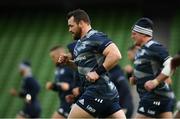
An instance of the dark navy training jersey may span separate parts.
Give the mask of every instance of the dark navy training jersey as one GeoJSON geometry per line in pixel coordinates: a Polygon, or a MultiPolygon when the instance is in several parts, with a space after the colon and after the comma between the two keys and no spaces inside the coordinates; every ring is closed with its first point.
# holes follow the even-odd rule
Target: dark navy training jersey
{"type": "Polygon", "coordinates": [[[100,75],[100,78],[93,83],[87,80],[86,78],[86,74],[91,71],[92,71],[103,64],[105,57],[102,53],[103,53],[103,51],[108,45],[112,43],[112,41],[106,37],[108,36],[104,34],[95,30],[90,30],[84,37],[78,40],[74,49],[75,62],[77,66],[78,71],[80,80],[82,80],[85,91],[83,95],[85,95],[97,97],[104,99],[113,99],[119,96],[115,86],[109,79],[109,77],[107,73],[100,75]]]}
{"type": "Polygon", "coordinates": [[[41,113],[41,107],[39,102],[37,98],[40,91],[40,86],[37,80],[34,80],[36,79],[32,76],[26,76],[28,77],[24,77],[22,81],[22,88],[19,94],[20,97],[25,98],[26,98],[26,97],[28,94],[31,95],[31,99],[30,102],[25,101],[24,104],[25,102],[22,112],[24,115],[22,116],[27,116],[29,118],[39,118],[41,113]]]}
{"type": "MultiPolygon", "coordinates": [[[[119,94],[120,102],[124,102],[124,100],[128,100],[132,101],[132,98],[129,86],[128,81],[125,76],[124,73],[119,65],[117,65],[110,70],[109,71],[110,78],[115,85],[117,89],[119,94]]],[[[122,103],[121,105],[123,105],[122,103]]]]}
{"type": "Polygon", "coordinates": [[[119,102],[122,108],[126,109],[127,110],[126,115],[127,118],[131,118],[131,117],[133,113],[133,101],[129,85],[128,81],[125,76],[123,71],[119,65],[117,65],[110,70],[109,71],[110,78],[115,85],[118,91],[119,97],[119,102]]]}
{"type": "Polygon", "coordinates": [[[37,83],[37,79],[36,81],[33,76],[27,76],[29,77],[24,77],[22,83],[22,88],[20,92],[19,96],[25,98],[27,94],[30,94],[31,96],[31,101],[36,101],[37,99],[38,94],[40,90],[40,86],[38,82],[37,83]]]}
{"type": "MultiPolygon", "coordinates": [[[[74,49],[77,42],[78,41],[75,41],[67,45],[67,47],[72,56],[72,60],[74,60],[75,56],[74,55],[74,49]]],[[[75,82],[74,87],[81,87],[83,84],[84,83],[80,80],[78,71],[75,71],[75,82]]]]}
{"type": "Polygon", "coordinates": [[[126,78],[124,74],[124,73],[119,65],[114,66],[111,70],[109,70],[110,75],[112,80],[117,80],[115,79],[120,78],[122,80],[126,80],[126,78]]]}
{"type": "Polygon", "coordinates": [[[150,40],[138,50],[135,56],[135,60],[134,62],[135,66],[134,73],[135,77],[137,80],[137,90],[139,94],[141,99],[144,98],[153,98],[158,96],[165,97],[173,98],[173,93],[168,84],[164,83],[164,82],[162,83],[153,90],[154,91],[148,92],[149,91],[145,90],[144,85],[146,81],[155,79],[160,73],[163,67],[163,63],[169,58],[169,55],[166,49],[159,43],[153,40],[150,40]]]}
{"type": "Polygon", "coordinates": [[[74,49],[76,45],[77,41],[75,41],[67,45],[67,47],[72,56],[72,58],[73,60],[75,56],[74,55],[74,49]]]}
{"type": "Polygon", "coordinates": [[[58,86],[54,88],[53,89],[53,90],[58,92],[59,97],[61,104],[64,103],[66,103],[65,96],[71,93],[71,91],[74,85],[73,81],[74,79],[74,71],[68,67],[66,66],[57,65],[56,67],[55,74],[55,82],[54,82],[57,86],[58,84],[59,83],[64,82],[69,84],[70,88],[68,91],[64,91],[60,89],[62,88],[58,88],[60,87],[58,86]]]}

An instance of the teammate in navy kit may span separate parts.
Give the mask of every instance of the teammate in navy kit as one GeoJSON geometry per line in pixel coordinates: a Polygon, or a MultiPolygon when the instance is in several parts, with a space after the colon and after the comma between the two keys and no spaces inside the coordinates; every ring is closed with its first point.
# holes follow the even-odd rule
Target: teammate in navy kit
{"type": "Polygon", "coordinates": [[[67,102],[65,98],[65,97],[71,93],[71,89],[73,88],[74,82],[74,71],[68,67],[67,66],[59,65],[57,62],[60,54],[64,54],[65,53],[65,49],[59,45],[55,46],[50,50],[50,56],[53,62],[56,66],[55,75],[55,81],[53,82],[48,82],[46,83],[46,87],[48,90],[52,90],[57,92],[59,97],[60,105],[58,109],[52,116],[52,118],[67,118],[68,115],[70,111],[72,103],[67,102]]]}
{"type": "MultiPolygon", "coordinates": [[[[180,64],[180,52],[178,52],[173,58],[171,62],[171,67],[174,72],[178,66],[179,68],[180,64]]],[[[180,118],[180,101],[177,101],[176,107],[176,111],[174,113],[174,118],[180,118]]]]}
{"type": "Polygon", "coordinates": [[[117,47],[104,33],[96,31],[91,28],[90,21],[89,17],[85,11],[80,9],[69,12],[67,16],[68,20],[69,32],[71,32],[74,39],[78,40],[74,50],[74,54],[75,58],[74,60],[75,64],[69,61],[67,56],[63,55],[59,56],[59,63],[64,64],[70,65],[77,66],[78,71],[80,79],[83,81],[84,92],[77,102],[73,106],[69,114],[69,118],[84,118],[97,117],[101,118],[105,117],[120,118],[125,118],[124,112],[120,109],[118,92],[114,84],[110,80],[107,71],[114,67],[118,62],[121,57],[121,55],[117,47]]]}
{"type": "MultiPolygon", "coordinates": [[[[130,47],[129,46],[127,54],[128,58],[131,62],[134,62],[134,58],[136,53],[138,49],[138,46],[134,45],[130,47]]],[[[124,69],[125,72],[128,79],[129,80],[131,76],[132,78],[133,74],[133,67],[129,64],[125,66],[124,69]]],[[[130,83],[131,85],[131,82],[130,83]]]]}
{"type": "MultiPolygon", "coordinates": [[[[68,96],[65,98],[69,101],[75,103],[79,98],[83,92],[83,82],[80,80],[78,71],[76,69],[75,73],[74,82],[74,86],[72,90],[72,93],[68,96]]],[[[73,53],[74,51],[75,46],[77,42],[78,41],[74,41],[74,42],[68,44],[67,47],[69,51],[68,56],[70,60],[74,60],[75,57],[73,53]]]]}
{"type": "Polygon", "coordinates": [[[134,72],[134,79],[136,79],[137,90],[139,95],[140,99],[138,110],[137,118],[153,117],[166,118],[172,118],[172,114],[174,103],[174,94],[169,86],[165,81],[170,76],[172,72],[170,67],[171,59],[172,59],[169,55],[167,50],[159,43],[153,38],[153,23],[150,19],[146,18],[140,18],[135,24],[132,29],[132,33],[131,36],[135,43],[135,45],[140,46],[135,56],[135,60],[134,63],[135,67],[134,72]]]}
{"type": "Polygon", "coordinates": [[[109,71],[111,81],[114,83],[118,91],[119,97],[119,101],[121,106],[125,113],[127,118],[131,118],[133,113],[133,109],[134,109],[132,96],[128,82],[128,81],[125,76],[124,73],[119,65],[117,65],[110,70],[109,71]]]}
{"type": "Polygon", "coordinates": [[[24,99],[25,101],[24,106],[22,110],[17,116],[17,118],[39,118],[41,113],[41,108],[39,102],[37,98],[38,95],[40,90],[40,86],[36,79],[33,76],[31,70],[31,66],[29,62],[27,61],[23,61],[20,65],[19,70],[20,68],[20,73],[23,78],[22,83],[22,87],[19,93],[15,89],[11,89],[10,93],[14,96],[19,96],[19,97],[24,99]]]}

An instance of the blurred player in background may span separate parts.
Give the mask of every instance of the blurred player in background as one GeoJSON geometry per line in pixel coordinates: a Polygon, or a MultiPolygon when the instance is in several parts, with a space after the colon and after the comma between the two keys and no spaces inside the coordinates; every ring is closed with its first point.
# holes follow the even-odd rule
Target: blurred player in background
{"type": "Polygon", "coordinates": [[[17,116],[17,118],[39,118],[41,113],[41,108],[38,99],[37,100],[40,89],[40,85],[39,84],[32,74],[31,67],[30,63],[27,61],[23,61],[20,65],[19,67],[20,73],[23,78],[22,83],[22,87],[19,93],[15,89],[11,89],[10,93],[14,96],[17,96],[24,99],[25,102],[24,107],[17,116]]]}
{"type": "MultiPolygon", "coordinates": [[[[131,62],[134,62],[135,55],[139,47],[135,45],[134,45],[130,47],[129,46],[127,54],[128,58],[131,62]]],[[[125,72],[127,76],[127,77],[129,81],[129,78],[133,76],[133,72],[134,68],[129,64],[125,66],[124,69],[125,72]]],[[[130,81],[130,83],[131,83],[131,82],[130,81]]]]}
{"type": "MultiPolygon", "coordinates": [[[[119,65],[117,65],[110,70],[109,71],[110,78],[111,80],[115,85],[118,91],[119,97],[119,101],[122,108],[125,113],[127,118],[131,118],[133,113],[133,108],[134,108],[133,106],[132,97],[128,82],[124,74],[124,73],[119,65]]],[[[74,42],[69,44],[68,47],[70,54],[71,52],[72,58],[72,59],[74,58],[73,54],[74,50],[74,48],[77,42],[76,41],[74,42]]],[[[82,87],[82,82],[78,81],[77,82],[77,88],[79,85],[79,92],[79,95],[81,91],[81,94],[83,90],[82,87]]],[[[78,93],[73,93],[77,96],[76,94],[78,94],[78,93]]],[[[78,89],[77,89],[76,89],[77,91],[73,91],[76,92],[78,91],[78,89]]]]}
{"type": "Polygon", "coordinates": [[[66,101],[65,97],[71,93],[71,89],[73,88],[74,82],[74,74],[73,70],[66,66],[61,65],[57,63],[59,56],[60,55],[65,53],[65,49],[59,45],[52,47],[50,51],[50,56],[53,62],[56,66],[55,75],[55,81],[53,82],[47,82],[46,85],[46,89],[50,90],[55,91],[58,93],[60,105],[58,109],[52,116],[52,118],[67,118],[68,115],[70,111],[72,103],[66,101]]]}
{"type": "Polygon", "coordinates": [[[135,56],[134,65],[135,65],[134,74],[134,78],[132,79],[136,80],[137,89],[140,99],[138,110],[137,118],[155,117],[162,118],[173,118],[172,113],[174,105],[174,94],[169,86],[165,81],[170,76],[172,71],[171,72],[170,63],[172,58],[169,55],[166,49],[159,43],[154,40],[153,35],[153,23],[150,19],[146,18],[140,18],[135,24],[132,29],[132,33],[131,36],[135,43],[135,45],[140,46],[135,56]]]}
{"type": "Polygon", "coordinates": [[[180,65],[180,52],[177,52],[179,53],[175,56],[173,58],[171,62],[171,66],[172,70],[175,70],[177,66],[178,68],[180,65]]]}
{"type": "Polygon", "coordinates": [[[109,71],[111,81],[114,83],[118,91],[119,97],[119,101],[121,106],[125,113],[127,118],[131,118],[133,113],[134,108],[133,103],[132,95],[130,89],[128,82],[128,81],[125,76],[124,73],[119,65],[117,65],[110,70],[109,71]]]}
{"type": "Polygon", "coordinates": [[[83,81],[84,88],[84,92],[78,100],[73,106],[70,112],[69,118],[84,118],[97,117],[101,118],[105,117],[116,118],[125,118],[124,112],[120,109],[118,92],[114,84],[110,81],[110,77],[107,75],[107,71],[114,67],[118,62],[121,57],[121,55],[116,45],[112,41],[108,39],[106,35],[91,28],[90,21],[88,14],[84,11],[80,9],[69,12],[67,16],[68,20],[69,32],[71,32],[74,39],[78,40],[74,50],[75,62],[69,62],[68,57],[64,55],[59,57],[59,63],[64,64],[68,64],[73,66],[77,66],[78,71],[80,79],[83,81]]]}
{"type": "MultiPolygon", "coordinates": [[[[74,88],[72,90],[72,94],[67,97],[67,101],[68,100],[74,103],[77,101],[83,92],[83,83],[80,79],[78,71],[75,69],[75,73],[74,84],[74,88]]],[[[67,47],[69,51],[68,58],[69,56],[69,60],[74,60],[75,57],[73,53],[74,52],[74,48],[77,42],[78,41],[74,41],[74,42],[68,44],[67,47]]]]}
{"type": "MultiPolygon", "coordinates": [[[[178,54],[174,56],[172,60],[171,61],[171,67],[174,72],[178,66],[179,68],[180,64],[180,52],[178,52],[178,54]]],[[[177,101],[176,107],[176,111],[174,113],[174,118],[180,118],[180,101],[177,101]]]]}

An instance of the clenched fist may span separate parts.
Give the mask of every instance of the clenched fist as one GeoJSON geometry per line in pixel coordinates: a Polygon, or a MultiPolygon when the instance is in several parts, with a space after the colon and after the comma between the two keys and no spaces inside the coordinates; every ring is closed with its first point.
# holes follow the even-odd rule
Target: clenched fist
{"type": "Polygon", "coordinates": [[[129,81],[131,85],[135,85],[137,81],[134,76],[132,77],[131,78],[130,76],[129,81]]]}
{"type": "Polygon", "coordinates": [[[78,97],[76,96],[80,95],[80,88],[78,87],[76,87],[72,89],[72,92],[75,97],[78,97]]]}
{"type": "Polygon", "coordinates": [[[67,63],[69,60],[69,58],[67,54],[63,54],[59,56],[57,63],[60,64],[67,64],[67,63]]]}
{"type": "Polygon", "coordinates": [[[91,82],[95,82],[98,78],[99,80],[99,75],[95,72],[97,71],[92,71],[94,72],[88,72],[86,76],[86,79],[91,82]]]}
{"type": "Polygon", "coordinates": [[[53,83],[51,82],[47,82],[46,84],[46,88],[47,90],[51,90],[53,87],[53,83]]]}
{"type": "Polygon", "coordinates": [[[146,82],[144,86],[147,91],[150,91],[157,87],[159,85],[159,81],[156,79],[152,80],[150,80],[146,82]]]}
{"type": "Polygon", "coordinates": [[[74,95],[70,94],[65,96],[66,102],[70,103],[74,102],[74,97],[75,99],[74,95]]]}

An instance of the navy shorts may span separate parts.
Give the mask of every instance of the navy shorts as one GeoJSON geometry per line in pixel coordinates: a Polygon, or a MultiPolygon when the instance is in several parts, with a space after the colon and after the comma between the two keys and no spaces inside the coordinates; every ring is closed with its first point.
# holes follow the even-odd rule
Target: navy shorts
{"type": "Polygon", "coordinates": [[[152,118],[158,117],[159,114],[166,112],[173,112],[174,105],[174,101],[176,100],[173,99],[168,98],[164,99],[157,99],[159,100],[151,99],[144,99],[139,102],[138,113],[141,114],[142,114],[149,117],[154,117],[152,118]]]}
{"type": "Polygon", "coordinates": [[[37,101],[30,103],[26,103],[22,111],[21,110],[19,114],[24,117],[27,118],[39,118],[41,113],[41,109],[39,103],[40,102],[35,102],[37,101]]]}
{"type": "Polygon", "coordinates": [[[105,118],[120,110],[121,108],[119,104],[119,98],[113,99],[115,100],[102,99],[98,98],[85,95],[83,95],[78,99],[79,100],[75,103],[79,106],[84,110],[90,114],[94,117],[103,118],[105,118]]]}
{"type": "Polygon", "coordinates": [[[58,109],[57,111],[58,113],[66,118],[68,117],[71,107],[72,104],[70,103],[61,103],[61,105],[58,109]]]}

